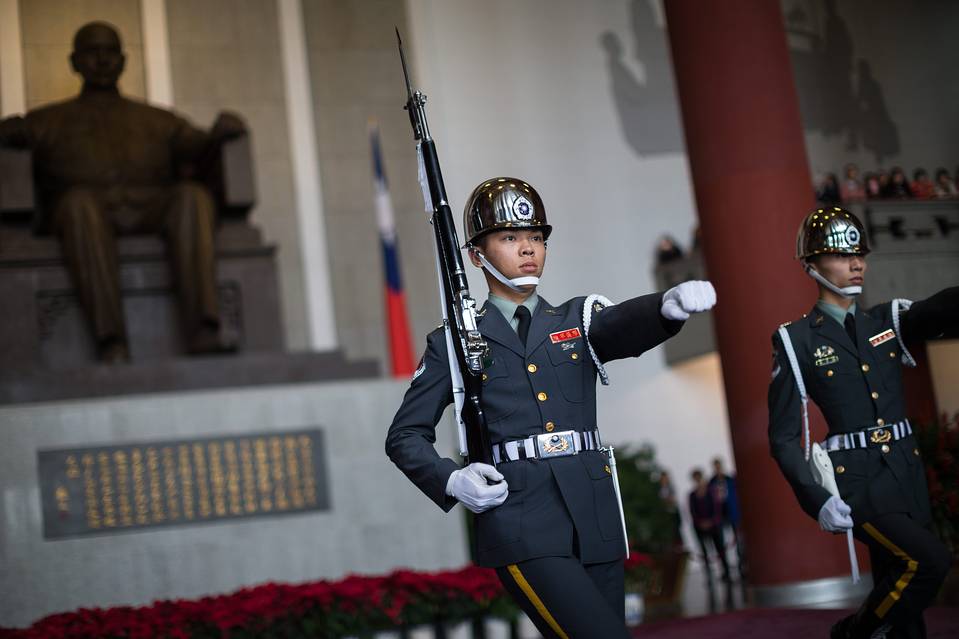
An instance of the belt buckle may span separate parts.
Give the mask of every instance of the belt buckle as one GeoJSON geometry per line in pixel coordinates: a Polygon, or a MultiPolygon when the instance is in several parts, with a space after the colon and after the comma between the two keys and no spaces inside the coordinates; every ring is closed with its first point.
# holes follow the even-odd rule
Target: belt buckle
{"type": "Polygon", "coordinates": [[[879,428],[871,429],[870,440],[873,444],[883,444],[889,442],[893,437],[892,431],[884,426],[879,428]]]}
{"type": "Polygon", "coordinates": [[[541,458],[545,458],[567,456],[576,454],[576,450],[573,430],[542,434],[536,436],[536,442],[537,456],[541,458]]]}

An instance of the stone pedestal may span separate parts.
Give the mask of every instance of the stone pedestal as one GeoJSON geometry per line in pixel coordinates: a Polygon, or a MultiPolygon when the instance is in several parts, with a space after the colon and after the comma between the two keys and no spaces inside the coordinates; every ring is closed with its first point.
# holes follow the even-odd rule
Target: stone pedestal
{"type": "Polygon", "coordinates": [[[339,352],[286,354],[279,305],[274,246],[264,244],[258,230],[244,221],[227,220],[217,230],[217,276],[223,332],[238,343],[238,353],[207,357],[187,357],[185,353],[165,246],[161,238],[147,235],[118,238],[122,292],[131,351],[132,364],[107,366],[97,363],[93,343],[56,237],[34,235],[27,226],[0,223],[0,297],[5,309],[0,318],[0,403],[10,403],[126,394],[376,376],[379,368],[376,362],[347,363],[339,352]]]}

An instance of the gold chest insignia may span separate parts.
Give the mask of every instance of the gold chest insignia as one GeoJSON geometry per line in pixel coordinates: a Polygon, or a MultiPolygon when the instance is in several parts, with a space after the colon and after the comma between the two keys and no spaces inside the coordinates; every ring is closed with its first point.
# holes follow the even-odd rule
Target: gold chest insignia
{"type": "Polygon", "coordinates": [[[819,346],[814,353],[814,356],[818,359],[824,358],[830,356],[834,354],[834,350],[831,346],[827,345],[819,346]]]}
{"type": "Polygon", "coordinates": [[[838,361],[838,356],[836,356],[833,347],[827,345],[823,345],[814,350],[815,364],[817,367],[829,365],[838,361]]]}

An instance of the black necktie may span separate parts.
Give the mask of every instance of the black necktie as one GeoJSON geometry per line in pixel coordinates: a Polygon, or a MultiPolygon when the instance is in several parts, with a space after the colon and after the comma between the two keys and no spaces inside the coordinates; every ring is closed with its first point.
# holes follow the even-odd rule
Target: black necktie
{"type": "Polygon", "coordinates": [[[856,329],[854,317],[851,313],[846,313],[844,321],[844,326],[847,333],[852,341],[854,345],[858,349],[856,334],[856,329]]]}
{"type": "Polygon", "coordinates": [[[513,316],[518,320],[517,333],[524,347],[526,344],[531,318],[530,312],[528,308],[519,304],[513,316]]]}

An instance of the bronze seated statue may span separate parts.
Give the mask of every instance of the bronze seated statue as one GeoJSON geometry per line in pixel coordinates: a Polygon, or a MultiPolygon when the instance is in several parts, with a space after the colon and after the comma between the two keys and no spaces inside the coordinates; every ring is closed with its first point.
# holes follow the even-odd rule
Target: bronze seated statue
{"type": "Polygon", "coordinates": [[[99,360],[111,363],[129,361],[130,353],[122,305],[117,236],[147,233],[158,234],[165,238],[186,349],[189,354],[234,351],[236,343],[222,335],[217,296],[214,234],[223,193],[212,191],[203,181],[223,168],[220,156],[224,142],[245,137],[247,128],[238,116],[222,112],[210,131],[202,131],[171,112],[122,96],[116,85],[126,62],[117,30],[104,22],[85,24],[75,35],[70,63],[83,80],[82,92],[73,99],[35,109],[24,115],[0,121],[0,148],[27,149],[32,153],[33,176],[38,200],[33,222],[37,233],[53,233],[58,237],[71,278],[94,339],[99,360]]]}

